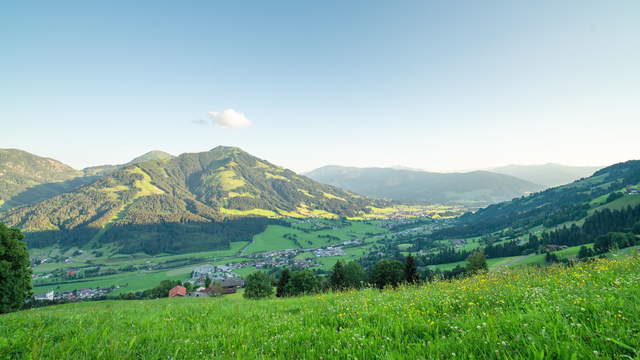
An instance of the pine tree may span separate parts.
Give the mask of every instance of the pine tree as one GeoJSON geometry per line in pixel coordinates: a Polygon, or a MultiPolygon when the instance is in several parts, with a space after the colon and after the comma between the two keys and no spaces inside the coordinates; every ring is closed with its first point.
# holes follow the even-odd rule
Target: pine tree
{"type": "Polygon", "coordinates": [[[287,295],[286,292],[286,287],[289,282],[291,277],[290,275],[290,271],[287,267],[281,271],[281,272],[279,280],[277,284],[276,296],[279,297],[284,297],[287,295]]]}
{"type": "Polygon", "coordinates": [[[473,274],[480,271],[484,271],[488,270],[486,259],[484,252],[485,251],[481,249],[473,252],[467,259],[468,262],[466,267],[466,271],[473,274]]]}
{"type": "Polygon", "coordinates": [[[335,264],[332,270],[330,277],[330,281],[331,287],[335,290],[343,290],[346,286],[346,282],[345,269],[342,263],[339,259],[335,264]]]}
{"type": "Polygon", "coordinates": [[[408,283],[412,284],[416,283],[420,280],[416,265],[415,260],[411,255],[408,255],[405,260],[404,275],[405,281],[408,283]]]}

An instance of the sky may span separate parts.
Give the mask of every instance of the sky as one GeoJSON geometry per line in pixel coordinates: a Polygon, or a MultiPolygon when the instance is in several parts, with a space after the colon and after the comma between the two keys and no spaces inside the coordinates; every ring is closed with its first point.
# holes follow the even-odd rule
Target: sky
{"type": "Polygon", "coordinates": [[[18,148],[80,168],[94,165],[123,163],[154,148],[174,154],[209,150],[219,145],[237,146],[257,156],[296,171],[307,171],[327,164],[355,166],[406,166],[436,171],[486,168],[509,164],[539,164],[551,162],[573,165],[606,165],[640,157],[640,1],[517,1],[426,1],[327,0],[323,1],[22,1],[0,1],[0,148],[18,148]]]}

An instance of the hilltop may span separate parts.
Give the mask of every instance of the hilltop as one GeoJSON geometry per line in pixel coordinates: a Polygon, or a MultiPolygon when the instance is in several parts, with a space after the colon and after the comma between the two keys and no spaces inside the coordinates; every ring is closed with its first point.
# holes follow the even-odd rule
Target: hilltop
{"type": "Polygon", "coordinates": [[[57,160],[38,156],[19,149],[0,149],[0,211],[8,210],[12,208],[33,204],[73,190],[94,181],[100,177],[127,166],[147,161],[171,159],[173,155],[160,151],[154,150],[137,157],[125,164],[119,165],[101,165],[78,170],[57,160]]]}
{"type": "Polygon", "coordinates": [[[83,173],[87,176],[93,176],[97,175],[99,176],[108,174],[119,169],[121,169],[129,165],[132,165],[148,161],[155,161],[166,160],[174,158],[174,156],[168,153],[161,151],[157,150],[153,150],[137,157],[128,162],[124,164],[116,165],[102,165],[89,167],[82,169],[83,173]]]}
{"type": "Polygon", "coordinates": [[[541,165],[510,165],[489,169],[492,172],[509,175],[515,177],[526,180],[530,182],[543,185],[546,187],[553,187],[567,184],[582,178],[590,176],[596,171],[602,168],[593,166],[568,166],[559,164],[549,163],[541,165]]]}
{"type": "Polygon", "coordinates": [[[59,161],[50,158],[42,157],[17,149],[0,149],[0,210],[8,209],[17,206],[34,203],[48,198],[78,186],[79,182],[73,180],[81,177],[83,173],[59,161]]]}
{"type": "Polygon", "coordinates": [[[389,168],[361,168],[337,166],[326,166],[307,173],[309,177],[320,182],[333,185],[371,197],[386,198],[408,203],[449,204],[480,206],[512,199],[527,193],[542,190],[542,186],[507,175],[500,174],[484,171],[476,171],[464,173],[439,173],[389,168]]]}
{"type": "Polygon", "coordinates": [[[264,218],[293,217],[321,217],[334,218],[360,215],[371,211],[372,206],[387,204],[383,201],[372,200],[335,187],[318,183],[310,179],[251,155],[237,148],[219,146],[207,152],[184,154],[174,157],[128,165],[99,178],[92,183],[32,205],[10,210],[0,214],[0,221],[25,230],[31,247],[49,246],[58,243],[64,246],[96,246],[113,242],[127,252],[187,251],[226,248],[230,241],[250,240],[253,235],[264,230],[267,222],[264,218]]]}

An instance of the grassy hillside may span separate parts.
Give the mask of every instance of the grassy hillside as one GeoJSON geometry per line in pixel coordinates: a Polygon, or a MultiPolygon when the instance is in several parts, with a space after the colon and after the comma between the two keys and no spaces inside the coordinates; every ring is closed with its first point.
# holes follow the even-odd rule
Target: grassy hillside
{"type": "Polygon", "coordinates": [[[472,206],[481,206],[518,197],[526,193],[541,190],[542,186],[510,176],[483,171],[477,171],[465,173],[436,173],[388,168],[359,168],[335,166],[326,166],[310,172],[306,175],[315,180],[353,191],[368,196],[380,198],[387,198],[403,202],[414,203],[427,203],[454,204],[472,206]]]}
{"type": "Polygon", "coordinates": [[[463,237],[483,235],[509,228],[512,231],[524,233],[536,227],[553,228],[567,223],[579,221],[597,210],[616,205],[623,206],[638,204],[639,195],[626,195],[627,187],[640,185],[640,160],[634,160],[608,167],[597,171],[593,176],[562,186],[557,187],[502,203],[491,205],[474,213],[469,213],[459,218],[456,226],[435,234],[435,236],[454,237],[463,237]]]}
{"type": "Polygon", "coordinates": [[[268,220],[243,220],[242,217],[324,217],[328,218],[355,217],[371,212],[375,206],[384,207],[387,202],[369,199],[328,185],[321,184],[288,170],[252,156],[237,148],[220,146],[208,152],[181,155],[175,158],[166,156],[161,160],[151,160],[127,166],[100,178],[91,184],[27,207],[19,208],[0,214],[0,221],[23,229],[31,246],[47,246],[58,243],[64,246],[99,246],[109,243],[116,243],[127,253],[142,251],[149,253],[201,251],[226,248],[231,241],[249,241],[253,235],[263,231],[268,220]]]}
{"type": "Polygon", "coordinates": [[[395,291],[368,290],[297,298],[248,301],[237,296],[206,299],[175,299],[76,303],[0,315],[0,352],[7,359],[30,358],[120,359],[153,358],[180,358],[189,359],[214,358],[389,359],[421,358],[436,359],[464,358],[557,359],[614,359],[639,357],[640,299],[640,258],[635,256],[615,261],[607,260],[579,264],[573,267],[525,268],[495,272],[462,280],[435,282],[416,288],[405,288],[395,291]]]}
{"type": "Polygon", "coordinates": [[[4,210],[21,205],[34,203],[72,189],[83,182],[73,181],[83,174],[82,173],[56,160],[42,157],[18,149],[0,149],[0,210],[4,210]]]}

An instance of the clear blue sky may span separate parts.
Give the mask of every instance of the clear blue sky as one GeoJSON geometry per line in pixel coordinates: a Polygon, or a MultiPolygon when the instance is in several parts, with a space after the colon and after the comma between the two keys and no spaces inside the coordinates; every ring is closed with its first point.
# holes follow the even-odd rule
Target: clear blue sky
{"type": "Polygon", "coordinates": [[[608,164],[640,156],[640,1],[426,1],[156,1],[15,1],[0,1],[0,148],[19,148],[66,162],[74,167],[123,162],[154,148],[175,154],[208,150],[218,145],[239,146],[256,155],[300,172],[328,164],[363,166],[402,165],[437,170],[482,168],[512,163],[608,164]],[[207,114],[228,109],[244,113],[252,125],[243,129],[214,126],[207,114]]]}

